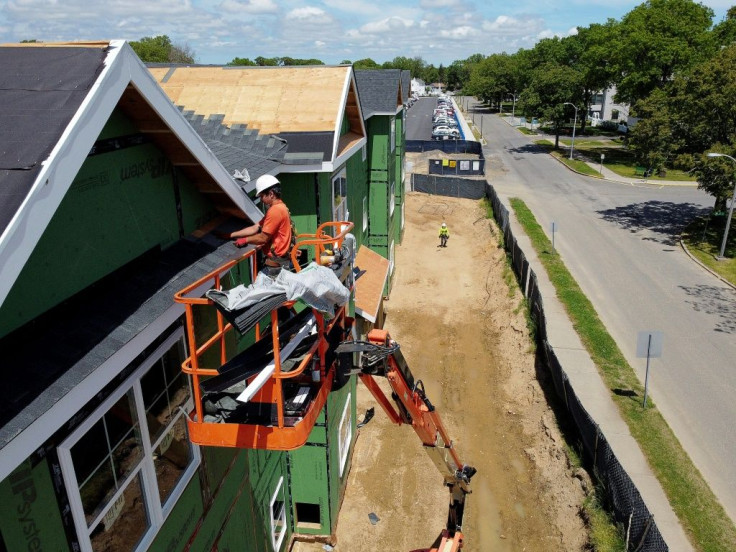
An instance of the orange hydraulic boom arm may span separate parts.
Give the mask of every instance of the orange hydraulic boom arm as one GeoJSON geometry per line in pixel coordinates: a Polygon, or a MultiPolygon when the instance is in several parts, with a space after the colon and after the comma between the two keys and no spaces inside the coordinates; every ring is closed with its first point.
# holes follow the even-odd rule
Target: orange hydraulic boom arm
{"type": "Polygon", "coordinates": [[[462,525],[466,495],[471,492],[469,488],[470,480],[477,470],[473,467],[463,464],[438,414],[426,395],[421,380],[415,381],[399,349],[399,345],[391,340],[387,331],[375,329],[368,333],[368,342],[355,341],[342,343],[336,351],[341,357],[341,363],[352,365],[353,371],[357,370],[361,380],[368,388],[392,421],[399,426],[403,423],[411,424],[433,462],[443,476],[446,485],[450,491],[450,503],[446,530],[442,534],[442,539],[437,552],[449,552],[459,550],[463,546],[462,525]],[[393,391],[392,396],[397,408],[389,400],[378,385],[373,376],[386,377],[393,391]]]}

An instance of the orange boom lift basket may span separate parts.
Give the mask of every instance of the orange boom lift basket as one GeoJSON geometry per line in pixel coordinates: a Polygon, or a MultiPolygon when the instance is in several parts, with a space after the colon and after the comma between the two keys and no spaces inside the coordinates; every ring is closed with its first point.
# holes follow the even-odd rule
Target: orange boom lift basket
{"type": "MultiPolygon", "coordinates": [[[[266,423],[261,419],[239,423],[224,421],[210,422],[205,420],[201,382],[220,373],[218,369],[228,361],[226,350],[226,337],[234,328],[214,306],[214,302],[201,294],[208,289],[220,289],[222,277],[237,265],[247,261],[252,280],[256,277],[255,249],[251,249],[237,259],[225,263],[175,294],[174,300],[185,306],[186,330],[190,356],[182,363],[182,371],[192,377],[194,409],[187,417],[190,440],[198,445],[273,450],[293,450],[305,444],[315,422],[325,404],[335,378],[336,357],[328,363],[330,345],[327,339],[337,331],[343,338],[353,326],[353,319],[345,315],[346,306],[340,307],[329,322],[318,310],[312,309],[318,337],[295,369],[282,371],[277,307],[270,311],[270,335],[262,338],[272,340],[273,354],[273,372],[250,400],[254,403],[270,405],[272,416],[266,423]],[[307,390],[308,403],[299,417],[285,416],[285,397],[284,387],[287,382],[297,382],[302,390],[307,390]],[[216,313],[217,326],[213,335],[201,338],[202,344],[198,343],[194,313],[195,308],[212,308],[216,313]],[[203,355],[215,347],[219,348],[219,367],[203,366],[203,355]]],[[[330,250],[341,247],[346,236],[354,226],[351,222],[335,221],[320,225],[315,234],[300,234],[290,253],[296,272],[302,270],[297,262],[300,249],[311,248],[317,263],[330,250]]],[[[260,324],[255,326],[256,343],[262,340],[260,324]]],[[[257,376],[251,375],[245,382],[250,385],[257,376]]],[[[292,308],[293,301],[278,306],[292,308]]]]}

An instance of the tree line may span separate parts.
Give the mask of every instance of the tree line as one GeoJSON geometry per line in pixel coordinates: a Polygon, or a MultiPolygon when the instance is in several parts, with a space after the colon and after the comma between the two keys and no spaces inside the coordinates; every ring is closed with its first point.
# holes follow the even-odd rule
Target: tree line
{"type": "Polygon", "coordinates": [[[464,92],[496,105],[504,101],[516,101],[516,110],[548,122],[555,131],[557,147],[561,128],[573,118],[575,105],[584,130],[587,114],[598,93],[615,86],[615,102],[629,105],[629,115],[639,120],[628,134],[628,144],[638,163],[653,170],[676,168],[690,171],[697,177],[699,186],[716,198],[715,210],[723,210],[733,188],[734,166],[727,158],[707,159],[706,152],[720,152],[736,158],[736,7],[732,7],[723,20],[714,25],[714,10],[690,0],[650,0],[637,6],[619,20],[608,19],[607,23],[578,27],[576,35],[540,40],[532,49],[522,49],[512,54],[477,55],[461,62],[462,74],[468,76],[461,84],[464,92]]]}

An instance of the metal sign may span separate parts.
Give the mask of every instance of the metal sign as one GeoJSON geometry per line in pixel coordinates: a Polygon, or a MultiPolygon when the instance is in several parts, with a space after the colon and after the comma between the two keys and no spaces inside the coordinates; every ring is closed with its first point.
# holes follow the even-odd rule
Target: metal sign
{"type": "Polygon", "coordinates": [[[649,372],[649,362],[652,357],[656,358],[661,357],[662,353],[663,333],[660,331],[639,331],[637,339],[637,357],[642,358],[646,358],[645,386],[643,402],[643,407],[647,407],[649,372]]]}
{"type": "Polygon", "coordinates": [[[639,331],[637,339],[637,358],[658,358],[662,356],[663,342],[663,332],[659,331],[639,331]]]}

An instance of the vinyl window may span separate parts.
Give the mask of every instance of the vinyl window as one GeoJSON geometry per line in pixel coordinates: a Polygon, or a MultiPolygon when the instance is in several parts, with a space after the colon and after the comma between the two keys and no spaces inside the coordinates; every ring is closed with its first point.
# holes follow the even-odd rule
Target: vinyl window
{"type": "Polygon", "coordinates": [[[338,449],[339,455],[340,466],[339,473],[341,478],[343,475],[347,461],[349,451],[352,438],[352,427],[351,404],[351,394],[348,394],[339,425],[338,449]]]}
{"type": "Polygon", "coordinates": [[[349,220],[349,215],[347,197],[347,183],[346,170],[344,167],[338,174],[333,177],[332,182],[332,195],[333,221],[345,221],[349,220]]]}
{"type": "Polygon", "coordinates": [[[185,357],[183,330],[177,330],[59,446],[58,450],[64,482],[69,499],[81,551],[126,551],[147,549],[199,464],[199,450],[189,442],[184,411],[193,407],[188,379],[180,372],[180,365],[185,357]]]}
{"type": "Polygon", "coordinates": [[[286,517],[285,498],[283,482],[284,478],[280,477],[275,490],[273,494],[269,505],[271,520],[271,542],[274,552],[278,552],[282,546],[286,533],[286,517]]]}

